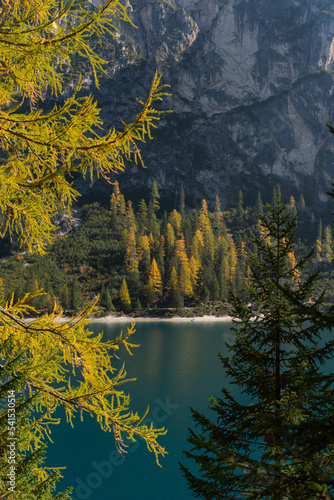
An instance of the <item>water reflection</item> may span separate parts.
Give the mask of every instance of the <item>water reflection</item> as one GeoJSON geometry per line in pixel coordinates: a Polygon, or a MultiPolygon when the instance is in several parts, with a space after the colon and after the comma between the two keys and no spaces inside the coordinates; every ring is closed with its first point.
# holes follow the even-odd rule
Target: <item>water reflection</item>
{"type": "MultiPolygon", "coordinates": [[[[75,486],[73,495],[76,500],[83,499],[81,495],[85,490],[90,500],[111,500],[115,499],[130,500],[167,500],[171,498],[189,500],[193,499],[178,468],[177,462],[184,459],[182,452],[187,446],[188,427],[192,425],[189,406],[208,414],[208,398],[213,395],[218,397],[221,387],[226,384],[222,367],[217,355],[219,351],[226,356],[225,340],[229,332],[230,323],[204,323],[138,322],[131,341],[141,347],[134,349],[131,357],[124,349],[117,353],[122,360],[112,359],[112,365],[117,366],[125,361],[128,378],[136,377],[137,381],[122,387],[126,392],[130,392],[132,409],[141,413],[150,405],[150,419],[159,427],[165,425],[168,429],[168,434],[160,440],[169,452],[167,458],[162,460],[162,470],[155,465],[154,457],[146,449],[145,445],[141,444],[128,454],[120,465],[115,466],[109,459],[114,450],[112,435],[105,435],[91,418],[87,417],[81,424],[78,418],[74,429],[62,422],[51,435],[55,443],[49,447],[48,458],[48,465],[63,465],[67,461],[67,468],[61,485],[62,489],[71,484],[75,486]],[[94,471],[98,473],[94,464],[99,464],[108,460],[113,466],[113,472],[105,478],[93,476],[99,485],[95,489],[88,485],[94,471]]],[[[130,324],[99,324],[89,325],[96,332],[103,330],[105,339],[112,338],[119,334],[121,329],[125,330],[130,324]]],[[[112,461],[116,459],[112,454],[112,461]]]]}

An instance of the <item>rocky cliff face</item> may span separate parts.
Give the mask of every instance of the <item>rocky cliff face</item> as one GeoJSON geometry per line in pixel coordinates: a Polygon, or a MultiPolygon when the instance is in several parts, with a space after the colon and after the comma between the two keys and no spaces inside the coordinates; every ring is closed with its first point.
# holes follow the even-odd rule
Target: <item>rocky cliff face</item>
{"type": "Polygon", "coordinates": [[[153,140],[142,148],[147,170],[131,167],[120,178],[120,183],[140,193],[156,179],[162,195],[174,202],[174,192],[183,185],[189,203],[196,206],[204,196],[211,202],[219,194],[225,207],[233,202],[239,189],[243,189],[245,196],[254,199],[258,190],[267,193],[270,200],[273,185],[279,183],[288,196],[303,191],[308,206],[323,208],[328,199],[327,193],[334,178],[334,136],[329,133],[325,123],[334,122],[333,105],[334,36],[334,2],[326,0],[181,0],[160,1],[128,0],[129,12],[136,27],[122,26],[126,47],[106,45],[103,50],[104,57],[117,60],[116,66],[110,65],[108,70],[110,78],[101,79],[101,92],[96,95],[103,110],[103,117],[107,125],[117,124],[117,117],[130,117],[135,111],[135,98],[145,96],[155,69],[163,73],[163,81],[170,84],[173,95],[166,105],[175,112],[163,117],[153,140]]]}

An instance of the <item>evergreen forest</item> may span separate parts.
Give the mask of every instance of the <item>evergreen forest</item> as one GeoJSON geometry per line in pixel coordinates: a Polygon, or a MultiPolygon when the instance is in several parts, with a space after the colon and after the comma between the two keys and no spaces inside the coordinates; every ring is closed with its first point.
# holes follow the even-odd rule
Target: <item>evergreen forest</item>
{"type": "MultiPolygon", "coordinates": [[[[209,209],[206,200],[202,200],[201,207],[197,209],[186,207],[183,187],[179,192],[176,208],[168,213],[160,208],[158,185],[153,182],[149,199],[139,201],[137,206],[123,196],[117,181],[112,185],[109,206],[92,203],[78,209],[79,215],[74,229],[58,235],[54,244],[48,248],[45,255],[12,252],[11,256],[2,258],[0,264],[7,299],[21,300],[27,294],[43,289],[43,293],[32,300],[32,304],[38,311],[49,312],[60,306],[67,313],[74,313],[99,295],[99,314],[131,314],[135,316],[156,315],[171,316],[175,314],[188,316],[208,314],[225,315],[231,311],[229,291],[242,295],[246,300],[244,285],[250,277],[249,254],[257,252],[252,235],[261,236],[263,229],[259,219],[268,212],[259,192],[254,205],[246,205],[241,190],[235,207],[223,211],[217,194],[214,208],[209,209]]],[[[295,252],[289,254],[291,268],[313,248],[314,252],[305,274],[320,270],[320,278],[315,293],[324,288],[328,289],[327,300],[330,304],[334,299],[334,294],[330,290],[334,278],[333,267],[334,248],[331,225],[325,224],[306,208],[303,195],[296,201],[292,195],[286,202],[292,217],[298,214],[295,252]]],[[[62,223],[71,216],[65,212],[62,217],[62,223]]],[[[273,200],[279,191],[279,186],[274,189],[273,200]]]]}

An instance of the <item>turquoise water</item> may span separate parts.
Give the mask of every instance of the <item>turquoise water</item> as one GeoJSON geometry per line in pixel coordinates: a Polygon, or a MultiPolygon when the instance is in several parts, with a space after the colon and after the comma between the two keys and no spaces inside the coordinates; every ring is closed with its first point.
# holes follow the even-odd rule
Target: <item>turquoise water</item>
{"type": "MultiPolygon", "coordinates": [[[[221,364],[217,356],[218,352],[226,354],[225,342],[233,339],[230,329],[232,323],[218,322],[207,323],[201,322],[137,322],[133,342],[141,344],[132,357],[123,351],[122,356],[126,363],[128,378],[136,377],[137,381],[123,387],[131,395],[132,409],[141,413],[150,405],[149,419],[158,427],[165,426],[168,430],[167,435],[160,438],[160,443],[168,450],[168,455],[160,460],[162,468],[156,465],[154,455],[147,450],[143,442],[130,446],[126,455],[120,456],[115,449],[113,437],[110,433],[104,433],[92,418],[86,416],[82,423],[78,417],[73,428],[64,422],[53,429],[52,436],[54,443],[48,446],[47,466],[68,466],[63,472],[64,479],[60,483],[61,490],[73,485],[73,500],[187,500],[193,498],[178,468],[178,461],[188,464],[181,450],[189,449],[187,442],[188,429],[192,424],[189,406],[210,415],[208,408],[208,397],[219,396],[220,388],[226,384],[221,364]]],[[[106,338],[114,338],[126,324],[100,324],[90,325],[94,331],[103,331],[106,338]]]]}

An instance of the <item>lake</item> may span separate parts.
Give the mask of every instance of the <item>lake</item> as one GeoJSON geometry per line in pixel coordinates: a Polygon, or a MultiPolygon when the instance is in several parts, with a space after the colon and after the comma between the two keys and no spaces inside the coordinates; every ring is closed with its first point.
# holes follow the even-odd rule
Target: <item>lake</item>
{"type": "MultiPolygon", "coordinates": [[[[168,434],[159,439],[168,452],[165,458],[161,458],[161,468],[156,464],[154,455],[148,451],[144,443],[131,444],[127,454],[121,457],[116,451],[112,434],[102,432],[92,417],[85,416],[83,423],[78,417],[74,422],[74,428],[64,422],[52,429],[53,444],[49,443],[47,466],[67,466],[63,473],[64,478],[59,485],[59,491],[73,485],[73,500],[171,500],[186,500],[194,498],[188,490],[186,482],[179,471],[178,460],[191,466],[181,451],[190,447],[187,443],[188,427],[193,427],[189,406],[210,416],[208,408],[208,397],[219,396],[220,388],[226,384],[222,367],[217,356],[218,352],[227,354],[225,343],[233,340],[230,322],[163,322],[141,321],[136,324],[136,332],[131,341],[141,344],[131,357],[124,349],[122,357],[126,363],[128,378],[136,377],[137,381],[123,386],[124,391],[131,394],[132,410],[142,413],[150,406],[149,418],[158,427],[166,426],[168,434]]],[[[95,332],[103,330],[106,339],[113,338],[129,325],[117,323],[97,323],[89,326],[95,332]]],[[[232,386],[232,393],[239,389],[232,386]]]]}

